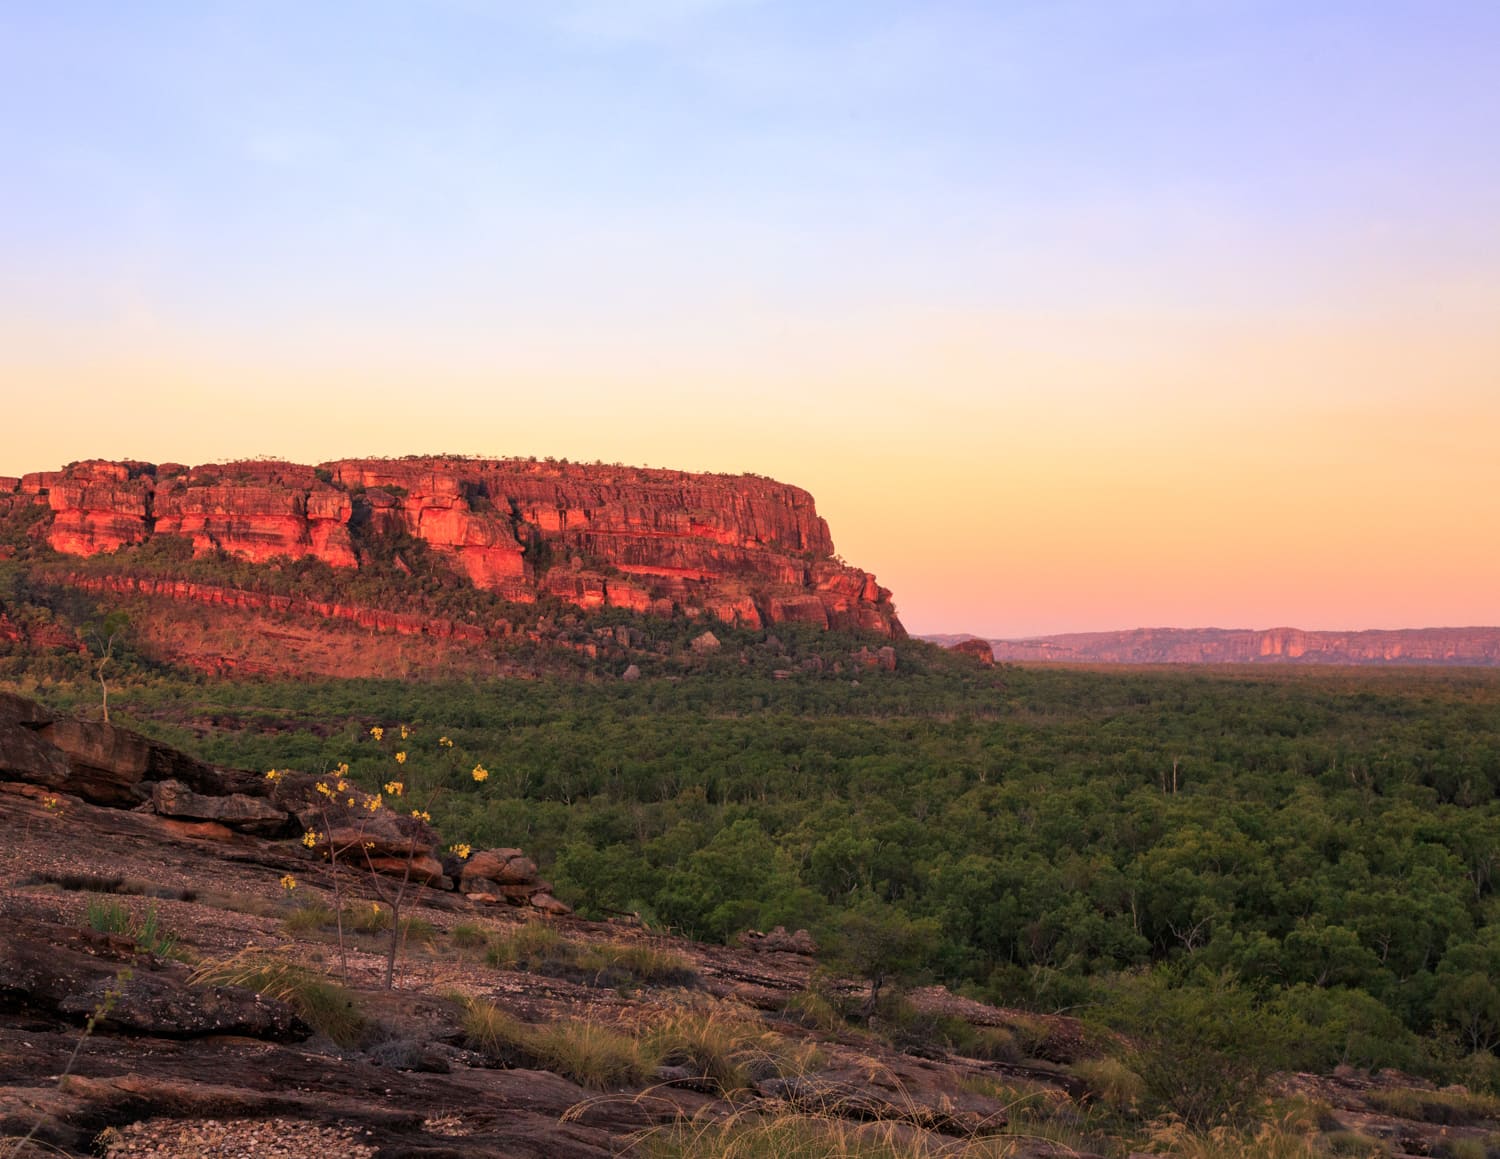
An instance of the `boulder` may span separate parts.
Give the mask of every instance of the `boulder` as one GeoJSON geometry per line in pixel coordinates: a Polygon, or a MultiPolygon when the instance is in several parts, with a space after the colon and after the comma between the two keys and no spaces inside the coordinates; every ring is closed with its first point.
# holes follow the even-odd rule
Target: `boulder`
{"type": "Polygon", "coordinates": [[[484,888],[481,881],[513,885],[524,884],[537,881],[539,870],[535,863],[519,849],[504,848],[484,850],[475,853],[463,863],[461,876],[465,892],[471,892],[469,883],[475,882],[474,889],[484,888]]]}
{"type": "Polygon", "coordinates": [[[752,930],[743,932],[736,940],[738,944],[756,952],[773,951],[786,952],[802,955],[815,955],[819,947],[807,929],[799,929],[790,934],[783,926],[777,926],[768,933],[752,930]]]}
{"type": "Polygon", "coordinates": [[[38,737],[33,729],[21,724],[0,724],[0,779],[19,780],[53,789],[62,789],[68,786],[71,774],[70,765],[62,752],[38,737]]]}
{"type": "Polygon", "coordinates": [[[290,819],[289,814],[264,798],[235,794],[224,796],[207,796],[193,792],[176,779],[156,783],[152,788],[152,805],[157,814],[169,817],[218,822],[231,828],[264,835],[274,835],[286,828],[290,819]]]}
{"type": "Polygon", "coordinates": [[[411,882],[446,889],[451,888],[451,881],[447,879],[440,861],[435,856],[419,854],[410,858],[397,856],[393,857],[371,856],[365,864],[366,868],[381,874],[398,878],[408,876],[411,882]]]}
{"type": "Polygon", "coordinates": [[[35,702],[10,692],[0,691],[0,725],[11,725],[18,724],[38,728],[50,722],[55,718],[35,702]]]}
{"type": "Polygon", "coordinates": [[[693,651],[700,653],[708,653],[718,651],[722,645],[719,639],[710,631],[706,631],[693,639],[690,645],[693,651]]]}
{"type": "Polygon", "coordinates": [[[144,800],[147,794],[140,786],[150,767],[152,743],[136,733],[104,723],[59,719],[45,725],[37,731],[40,737],[66,754],[71,770],[67,790],[95,804],[132,806],[144,800]]]}

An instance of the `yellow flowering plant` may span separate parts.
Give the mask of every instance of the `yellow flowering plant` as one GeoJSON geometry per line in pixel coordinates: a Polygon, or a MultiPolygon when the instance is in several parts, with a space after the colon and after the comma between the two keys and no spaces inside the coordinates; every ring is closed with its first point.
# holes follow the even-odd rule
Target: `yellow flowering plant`
{"type": "MultiPolygon", "coordinates": [[[[418,731],[410,725],[372,726],[368,734],[401,771],[372,793],[356,787],[348,762],[342,762],[315,782],[313,805],[321,822],[304,833],[303,844],[327,861],[335,895],[340,957],[347,978],[347,961],[344,936],[341,861],[345,868],[362,869],[367,892],[389,908],[392,921],[386,951],[385,987],[391,988],[403,932],[401,910],[410,888],[422,880],[417,874],[435,871],[417,865],[432,847],[430,804],[439,790],[430,786],[423,800],[415,800],[426,746],[413,740],[418,731]],[[406,798],[402,811],[393,812],[394,801],[406,798]]],[[[447,778],[458,778],[463,759],[451,738],[442,735],[433,745],[447,778]]],[[[490,775],[482,763],[475,763],[469,775],[476,784],[483,784],[490,775]]],[[[448,848],[462,860],[472,855],[470,843],[458,842],[448,848]]]]}

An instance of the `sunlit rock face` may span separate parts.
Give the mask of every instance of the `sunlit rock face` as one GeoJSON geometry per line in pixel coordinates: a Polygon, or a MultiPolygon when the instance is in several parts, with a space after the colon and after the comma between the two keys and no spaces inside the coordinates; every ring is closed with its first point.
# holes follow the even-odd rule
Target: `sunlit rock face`
{"type": "Polygon", "coordinates": [[[120,551],[163,535],[186,540],[196,556],[220,552],[257,563],[310,556],[342,569],[362,566],[361,546],[372,536],[405,537],[422,544],[477,587],[528,603],[544,593],[586,609],[623,608],[654,615],[683,611],[750,627],[786,621],[904,635],[888,592],[870,574],[835,559],[828,528],[807,491],[766,478],[531,460],[480,460],[445,456],[331,461],[315,467],[269,460],[207,465],[89,462],[9,481],[16,499],[45,500],[52,513],[45,540],[57,552],[81,556],[120,551]]]}

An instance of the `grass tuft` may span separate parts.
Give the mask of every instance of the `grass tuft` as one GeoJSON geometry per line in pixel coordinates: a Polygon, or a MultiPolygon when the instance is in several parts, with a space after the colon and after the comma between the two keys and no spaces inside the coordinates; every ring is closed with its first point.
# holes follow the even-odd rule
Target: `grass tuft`
{"type": "Polygon", "coordinates": [[[1373,1108],[1393,1116],[1444,1125],[1468,1125],[1500,1119],[1500,1099],[1492,1095],[1455,1091],[1439,1091],[1405,1087],[1370,1090],[1365,1097],[1373,1108]]]}
{"type": "Polygon", "coordinates": [[[1078,1061],[1071,1067],[1072,1073],[1085,1084],[1093,1101],[1119,1114],[1128,1115],[1136,1113],[1145,1094],[1145,1084],[1141,1077],[1122,1060],[1109,1057],[1078,1061]]]}
{"type": "Polygon", "coordinates": [[[341,1046],[358,1045],[368,1024],[348,991],[311,970],[292,962],[246,950],[216,962],[207,963],[194,972],[190,982],[199,985],[234,986],[250,990],[290,1005],[305,1022],[341,1046]]]}
{"type": "Polygon", "coordinates": [[[582,982],[606,986],[630,983],[653,985],[688,985],[699,977],[689,960],[670,950],[642,941],[581,942],[564,938],[554,926],[538,921],[524,923],[513,931],[495,936],[489,943],[485,962],[497,968],[572,978],[582,982]]]}
{"type": "Polygon", "coordinates": [[[654,1159],[936,1159],[940,1156],[955,1159],[1014,1159],[1026,1153],[1022,1140],[1000,1137],[973,1138],[960,1142],[905,1124],[890,1122],[853,1122],[836,1117],[792,1112],[767,1114],[746,1110],[721,1118],[702,1113],[692,1119],[645,1131],[636,1137],[633,1152],[654,1159]]]}
{"type": "Polygon", "coordinates": [[[726,1092],[747,1088],[755,1081],[776,1075],[801,1074],[810,1069],[816,1055],[815,1047],[790,1044],[785,1038],[766,1028],[756,1016],[734,1006],[720,1004],[712,1006],[683,1006],[664,1016],[654,1011],[644,1037],[649,1050],[665,1064],[684,1067],[726,1092]]]}
{"type": "Polygon", "coordinates": [[[567,1020],[538,1025],[524,1023],[487,1002],[469,999],[463,1025],[469,1046],[506,1065],[533,1067],[557,1073],[585,1087],[600,1091],[645,1084],[653,1075],[660,1061],[650,1044],[599,1022],[567,1020]]]}
{"type": "Polygon", "coordinates": [[[131,938],[138,948],[159,956],[181,958],[177,936],[162,929],[155,903],[148,903],[141,917],[136,919],[121,902],[92,898],[88,903],[86,921],[90,928],[98,932],[122,935],[131,938]]]}

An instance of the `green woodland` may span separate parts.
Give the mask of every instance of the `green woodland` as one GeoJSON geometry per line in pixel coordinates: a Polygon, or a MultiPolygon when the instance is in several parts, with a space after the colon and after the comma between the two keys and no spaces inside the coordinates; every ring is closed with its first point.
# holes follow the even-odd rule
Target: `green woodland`
{"type": "MultiPolygon", "coordinates": [[[[0,611],[30,634],[77,642],[33,650],[0,639],[0,682],[58,708],[98,716],[106,688],[111,719],[220,764],[321,773],[345,762],[370,790],[390,779],[394,739],[408,726],[402,778],[450,843],[523,847],[582,915],[636,914],[653,926],[712,941],[778,925],[813,930],[832,965],[896,986],[930,979],[988,1001],[1073,1015],[1157,1044],[1169,1067],[1221,1074],[1231,1056],[1253,1068],[1389,1066],[1500,1090],[1500,671],[1438,668],[989,668],[919,641],[899,641],[894,672],[855,656],[886,641],[781,625],[771,632],[714,627],[723,647],[707,654],[688,648],[704,622],[579,613],[563,605],[510,606],[474,589],[408,539],[361,538],[365,567],[349,575],[308,560],[256,567],[219,555],[197,559],[171,540],[85,561],[58,558],[37,539],[38,511],[24,508],[0,519],[0,611]],[[100,604],[65,581],[74,572],[181,578],[513,625],[514,635],[493,645],[511,680],[216,680],[161,664],[128,628],[144,597],[100,604]]],[[[174,616],[214,616],[211,609],[174,605],[174,616]]]]}
{"type": "MultiPolygon", "coordinates": [[[[218,763],[320,772],[345,761],[370,789],[389,776],[392,741],[369,730],[408,725],[407,790],[427,802],[447,841],[525,848],[583,915],[628,914],[699,939],[728,939],[746,928],[805,927],[866,974],[936,981],[986,1000],[1082,1017],[1191,1048],[1252,1055],[1264,1067],[1391,1066],[1493,1087],[1500,1034],[1500,672],[1452,669],[991,669],[914,640],[899,645],[897,671],[846,667],[773,678],[771,667],[819,649],[833,656],[859,640],[787,636],[768,649],[766,633],[727,632],[723,651],[636,682],[573,673],[536,679],[441,684],[350,680],[214,683],[124,659],[110,701],[114,719],[218,763]]],[[[58,707],[98,712],[99,690],[81,658],[0,658],[0,679],[58,707]]]]}

